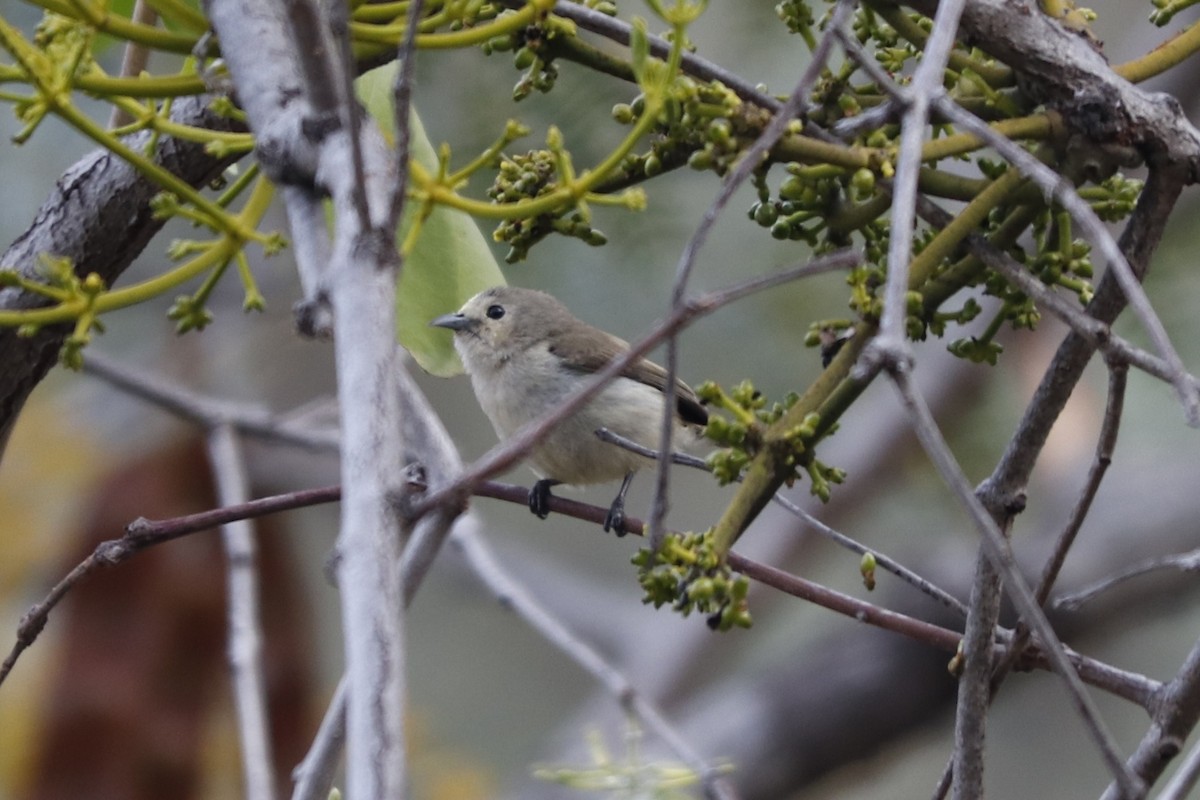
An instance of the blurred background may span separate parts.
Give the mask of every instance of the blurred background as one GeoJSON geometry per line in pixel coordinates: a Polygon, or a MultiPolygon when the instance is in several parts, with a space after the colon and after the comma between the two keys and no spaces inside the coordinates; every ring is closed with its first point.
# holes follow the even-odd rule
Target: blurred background
{"type": "MultiPolygon", "coordinates": [[[[477,501],[470,519],[534,595],[631,677],[706,758],[728,760],[747,799],[928,797],[951,751],[954,685],[943,654],[759,587],[751,595],[754,629],[713,635],[702,621],[643,606],[630,558],[640,544],[558,516],[540,522],[520,506],[477,501]]],[[[159,796],[210,798],[240,795],[237,743],[224,658],[224,575],[218,538],[208,533],[158,548],[91,580],[61,607],[0,692],[0,798],[159,796]]],[[[408,615],[410,720],[414,797],[432,800],[593,796],[532,779],[534,766],[589,767],[592,734],[621,758],[628,729],[617,704],[566,658],[490,597],[454,552],[445,552],[408,615]]],[[[214,504],[198,432],[93,378],[56,369],[32,396],[0,466],[0,640],[74,563],[136,516],[172,517],[214,504]]],[[[215,324],[179,338],[166,316],[170,298],[111,315],[94,349],[207,394],[282,412],[333,397],[332,348],[295,336],[290,309],[300,295],[289,253],[253,265],[269,308],[246,317],[236,281],[225,281],[211,300],[215,324]]],[[[823,508],[798,486],[794,498],[834,527],[907,563],[965,600],[975,561],[975,536],[905,429],[891,388],[880,382],[857,403],[821,455],[850,474],[823,508]]],[[[711,174],[681,170],[647,185],[650,206],[642,213],[596,208],[596,224],[610,239],[602,249],[553,237],[534,248],[529,261],[503,268],[509,283],[549,290],[586,320],[631,340],[664,314],[679,252],[718,187],[711,174]]],[[[1115,461],[1061,584],[1069,590],[1142,557],[1200,546],[1196,492],[1200,452],[1169,387],[1133,372],[1115,461]]],[[[337,594],[322,575],[337,532],[336,506],[283,514],[260,525],[271,683],[281,783],[310,740],[341,670],[337,594]]],[[[593,163],[626,133],[607,112],[634,95],[630,87],[563,63],[555,91],[514,104],[508,98],[518,75],[508,55],[436,52],[418,58],[416,103],[433,142],[449,141],[461,160],[491,144],[508,116],[534,128],[513,151],[539,146],[551,121],[561,127],[578,166],[593,163]]],[[[804,387],[820,372],[819,356],[801,343],[810,320],[846,314],[843,278],[827,275],[751,297],[698,322],[681,336],[681,376],[690,383],[752,381],[771,399],[804,387]]],[[[994,707],[989,733],[988,788],[992,798],[1094,797],[1105,787],[1106,774],[1052,675],[1013,676],[994,707]]],[[[1047,319],[1036,333],[1007,337],[999,368],[963,365],[932,340],[918,350],[918,376],[972,481],[990,472],[1064,331],[1047,319]]],[[[1155,576],[1109,594],[1060,622],[1071,646],[1124,668],[1167,680],[1200,632],[1200,595],[1174,576],[1155,576]]],[[[1093,366],[1047,447],[1016,529],[1016,551],[1034,565],[1067,517],[1090,463],[1105,396],[1105,370],[1093,366]]],[[[700,54],[777,93],[787,93],[807,63],[807,49],[778,23],[771,3],[714,3],[693,31],[700,54]]],[[[948,624],[933,604],[884,573],[873,595],[862,588],[856,555],[835,548],[780,512],[768,511],[743,540],[742,553],[869,600],[948,624]]],[[[0,144],[0,242],[9,243],[26,228],[54,180],[92,145],[51,118],[24,147],[0,144]]],[[[753,193],[743,192],[722,218],[700,257],[692,287],[703,291],[805,261],[808,253],[746,220],[753,193]]],[[[1177,209],[1147,287],[1186,364],[1200,364],[1193,247],[1196,192],[1190,189],[1177,209]]],[[[247,442],[256,494],[336,483],[338,466],[331,455],[247,442]]],[[[419,376],[419,381],[468,461],[496,442],[465,380],[419,376]]],[[[1145,22],[1150,3],[1095,2],[1097,32],[1114,64],[1142,54],[1190,19],[1160,30],[1145,22]]],[[[702,474],[675,470],[669,524],[678,530],[708,527],[732,494],[702,474]]],[[[1130,751],[1148,724],[1139,708],[1097,693],[1106,720],[1130,751]]],[[[188,230],[161,233],[123,280],[130,284],[165,268],[165,244],[188,230]]],[[[1153,87],[1177,95],[1195,121],[1194,67],[1185,63],[1153,87]]],[[[645,474],[634,483],[629,512],[646,515],[652,480],[645,474]]],[[[31,7],[6,2],[5,15],[30,31],[40,15],[31,7]]],[[[615,486],[573,495],[607,506],[615,486]]],[[[643,745],[647,762],[670,757],[650,738],[643,745]]],[[[526,485],[534,476],[522,466],[507,477],[526,485]]],[[[1124,321],[1119,332],[1140,343],[1140,330],[1124,321]]],[[[19,127],[11,117],[0,124],[6,139],[19,127]]]]}

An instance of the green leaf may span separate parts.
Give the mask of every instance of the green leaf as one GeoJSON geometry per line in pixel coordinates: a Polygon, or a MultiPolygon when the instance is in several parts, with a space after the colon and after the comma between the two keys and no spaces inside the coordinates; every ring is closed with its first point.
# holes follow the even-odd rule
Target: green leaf
{"type": "MultiPolygon", "coordinates": [[[[452,344],[452,333],[444,329],[428,327],[429,321],[439,315],[457,310],[468,299],[484,289],[506,282],[485,238],[472,218],[464,212],[438,205],[423,223],[414,249],[405,261],[397,293],[397,333],[400,344],[410,352],[422,368],[435,375],[445,377],[462,373],[462,368],[452,344]]],[[[356,83],[359,96],[370,115],[375,119],[390,141],[394,133],[392,86],[398,65],[394,62],[362,75],[356,83]]],[[[437,173],[437,156],[415,111],[410,116],[410,155],[432,173],[437,173]]],[[[397,244],[402,243],[417,209],[409,202],[397,234],[397,244]]]]}

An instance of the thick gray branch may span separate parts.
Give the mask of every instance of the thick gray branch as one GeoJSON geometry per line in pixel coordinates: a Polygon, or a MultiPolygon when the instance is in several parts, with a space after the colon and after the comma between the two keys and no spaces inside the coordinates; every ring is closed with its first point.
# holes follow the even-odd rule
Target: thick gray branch
{"type": "MultiPolygon", "coordinates": [[[[81,276],[96,272],[108,286],[114,284],[164,223],[152,217],[148,202],[162,189],[112,153],[100,149],[85,156],[62,175],[25,232],[0,257],[0,265],[39,281],[39,258],[43,253],[70,259],[81,276]]],[[[29,393],[54,365],[68,326],[51,326],[28,338],[19,336],[13,328],[0,329],[0,449],[29,393]]],[[[203,144],[164,138],[159,143],[154,160],[191,185],[199,187],[216,178],[233,159],[217,159],[204,152],[203,144]]],[[[241,126],[208,110],[211,96],[178,98],[172,106],[172,119],[189,125],[217,130],[237,130],[241,126]]],[[[30,309],[45,304],[45,299],[16,288],[0,289],[0,310],[30,309]]],[[[149,135],[140,133],[125,140],[133,149],[141,149],[149,135]]]]}
{"type": "MultiPolygon", "coordinates": [[[[1178,101],[1172,96],[1144,91],[1114,73],[1106,59],[1083,34],[1072,30],[1043,12],[1035,0],[969,0],[963,11],[959,28],[961,40],[981,48],[1014,69],[1023,92],[1036,103],[1042,103],[1062,113],[1071,129],[1086,138],[1089,144],[1136,148],[1148,162],[1187,165],[1191,183],[1200,179],[1200,133],[1187,119],[1178,101]]],[[[937,0],[911,0],[903,4],[931,17],[939,7],[937,0]]]]}

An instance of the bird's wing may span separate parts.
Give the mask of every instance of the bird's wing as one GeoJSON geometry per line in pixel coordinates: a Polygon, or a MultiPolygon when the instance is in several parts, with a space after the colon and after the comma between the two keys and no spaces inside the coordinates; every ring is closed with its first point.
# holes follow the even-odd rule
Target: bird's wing
{"type": "MultiPolygon", "coordinates": [[[[593,327],[590,331],[584,329],[564,333],[550,349],[562,359],[565,366],[583,373],[595,373],[629,349],[627,342],[593,327]]],[[[677,378],[675,382],[675,391],[677,412],[685,422],[703,426],[708,422],[708,413],[693,390],[684,382],[677,378]]],[[[638,381],[661,391],[666,389],[667,371],[658,364],[643,358],[628,364],[621,374],[625,377],[638,381]]]]}

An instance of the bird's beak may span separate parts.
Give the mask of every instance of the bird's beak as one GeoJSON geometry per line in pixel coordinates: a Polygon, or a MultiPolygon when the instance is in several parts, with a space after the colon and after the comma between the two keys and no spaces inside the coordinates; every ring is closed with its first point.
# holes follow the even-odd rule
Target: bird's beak
{"type": "Polygon", "coordinates": [[[457,331],[465,330],[473,326],[473,321],[461,313],[454,313],[441,316],[432,320],[429,325],[433,327],[439,327],[457,331]]]}

